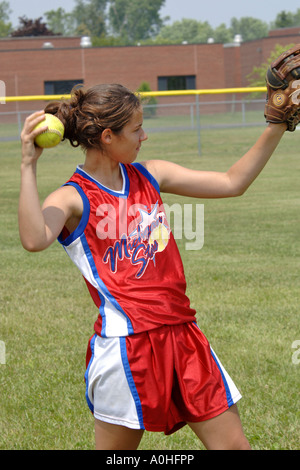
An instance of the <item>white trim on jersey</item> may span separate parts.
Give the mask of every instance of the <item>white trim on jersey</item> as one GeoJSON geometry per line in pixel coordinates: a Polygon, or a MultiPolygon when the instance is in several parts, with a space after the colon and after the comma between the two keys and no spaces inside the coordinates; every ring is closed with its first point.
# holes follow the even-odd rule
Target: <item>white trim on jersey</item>
{"type": "Polygon", "coordinates": [[[105,337],[116,336],[125,336],[133,334],[133,328],[129,318],[116,300],[110,293],[97,272],[96,266],[86,238],[83,233],[80,237],[75,240],[69,245],[64,247],[65,250],[85,278],[91,285],[97,289],[101,302],[99,312],[102,318],[102,327],[101,336],[105,337]]]}

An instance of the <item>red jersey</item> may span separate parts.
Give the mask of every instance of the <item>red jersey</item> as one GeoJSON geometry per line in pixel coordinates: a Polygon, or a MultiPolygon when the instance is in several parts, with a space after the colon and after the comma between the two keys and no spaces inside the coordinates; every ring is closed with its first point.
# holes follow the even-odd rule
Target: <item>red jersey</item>
{"type": "Polygon", "coordinates": [[[82,197],[84,209],[80,223],[73,233],[69,234],[63,230],[58,239],[72,260],[82,273],[94,302],[100,313],[95,323],[95,334],[103,337],[126,336],[156,328],[162,325],[171,325],[195,321],[195,310],[191,309],[189,300],[185,294],[186,284],[182,262],[176,243],[167,221],[157,181],[153,177],[140,163],[126,165],[120,164],[123,180],[123,187],[121,191],[114,191],[102,185],[79,167],[66,184],[74,186],[82,197]]]}

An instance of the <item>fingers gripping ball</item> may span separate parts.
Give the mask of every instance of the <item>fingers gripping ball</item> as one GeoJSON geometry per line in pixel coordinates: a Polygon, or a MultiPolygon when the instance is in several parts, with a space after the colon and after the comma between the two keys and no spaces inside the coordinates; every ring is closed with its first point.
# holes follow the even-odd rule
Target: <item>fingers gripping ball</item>
{"type": "Polygon", "coordinates": [[[267,101],[265,107],[265,117],[267,122],[274,123],[287,123],[287,131],[294,131],[300,120],[300,43],[292,48],[283,53],[272,63],[267,72],[266,78],[267,90],[267,101]]]}
{"type": "Polygon", "coordinates": [[[45,119],[34,128],[37,129],[43,127],[46,125],[48,126],[48,129],[38,135],[35,139],[35,144],[42,148],[51,148],[59,144],[63,138],[64,134],[64,126],[62,122],[55,115],[45,113],[45,119]]]}

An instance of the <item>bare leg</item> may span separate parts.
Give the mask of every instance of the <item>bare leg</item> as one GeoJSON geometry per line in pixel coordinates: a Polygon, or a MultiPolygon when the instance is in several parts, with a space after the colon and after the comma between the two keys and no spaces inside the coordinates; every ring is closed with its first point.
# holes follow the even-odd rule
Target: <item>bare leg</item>
{"type": "Polygon", "coordinates": [[[191,428],[203,443],[207,450],[251,450],[249,443],[244,434],[238,412],[237,406],[235,404],[225,412],[218,416],[209,420],[197,423],[188,423],[191,428]]]}
{"type": "Polygon", "coordinates": [[[143,430],[138,430],[130,429],[126,427],[115,425],[103,422],[99,420],[95,419],[95,434],[96,450],[136,450],[142,438],[143,434],[143,430]]]}

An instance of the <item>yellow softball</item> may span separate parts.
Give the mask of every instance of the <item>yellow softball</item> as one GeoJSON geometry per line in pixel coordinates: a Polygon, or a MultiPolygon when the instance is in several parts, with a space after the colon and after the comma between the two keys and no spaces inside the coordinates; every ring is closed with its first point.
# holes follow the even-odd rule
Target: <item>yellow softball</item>
{"type": "Polygon", "coordinates": [[[33,129],[37,129],[47,125],[48,129],[43,132],[36,137],[35,140],[36,145],[42,148],[50,148],[55,146],[59,144],[63,138],[64,134],[64,126],[62,122],[55,115],[45,113],[45,119],[40,123],[33,129]]]}

